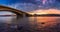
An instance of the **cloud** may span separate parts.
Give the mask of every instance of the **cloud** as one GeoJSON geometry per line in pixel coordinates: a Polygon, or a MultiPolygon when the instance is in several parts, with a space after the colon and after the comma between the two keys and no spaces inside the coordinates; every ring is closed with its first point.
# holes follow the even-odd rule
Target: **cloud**
{"type": "Polygon", "coordinates": [[[52,9],[57,8],[55,9],[60,9],[60,1],[58,0],[45,0],[47,1],[43,0],[17,0],[13,1],[15,0],[10,0],[11,4],[10,2],[7,6],[18,9],[24,11],[31,11],[41,9],[52,9]],[[44,1],[44,5],[43,3],[44,1]],[[15,1],[16,1],[16,2],[15,3],[15,1]]]}
{"type": "Polygon", "coordinates": [[[60,14],[60,10],[56,9],[48,9],[42,10],[44,9],[40,9],[38,10],[37,10],[29,12],[27,12],[33,15],[36,14],[60,14]]]}
{"type": "Polygon", "coordinates": [[[26,11],[31,11],[37,9],[38,6],[34,4],[30,3],[17,3],[13,4],[7,6],[20,10],[25,11],[28,12],[26,11]]]}

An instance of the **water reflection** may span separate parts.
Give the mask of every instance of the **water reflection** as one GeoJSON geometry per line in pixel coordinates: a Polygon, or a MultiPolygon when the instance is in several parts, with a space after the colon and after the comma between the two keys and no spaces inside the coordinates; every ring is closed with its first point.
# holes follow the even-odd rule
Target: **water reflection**
{"type": "Polygon", "coordinates": [[[60,28],[60,17],[29,17],[29,20],[30,22],[29,22],[32,28],[35,29],[34,31],[36,31],[36,32],[48,32],[51,31],[51,32],[56,32],[59,31],[60,28]],[[57,24],[59,24],[59,26],[57,24]],[[50,28],[52,28],[50,29],[50,28]],[[52,29],[54,29],[52,30],[52,29]],[[58,28],[59,28],[59,29],[58,28]],[[37,31],[36,30],[37,30],[37,31]],[[54,30],[54,31],[53,31],[54,30]]]}
{"type": "Polygon", "coordinates": [[[50,30],[51,32],[56,32],[59,31],[60,32],[59,30],[60,30],[60,17],[20,17],[19,19],[16,18],[16,16],[11,16],[11,17],[9,16],[9,17],[0,17],[0,31],[1,29],[4,29],[4,32],[7,30],[8,32],[11,31],[11,32],[16,32],[17,31],[17,32],[49,32],[50,30]],[[16,26],[17,23],[17,26],[16,26]],[[1,28],[1,27],[3,27],[1,28]],[[16,27],[18,27],[16,28],[16,27]],[[1,24],[2,23],[2,24],[1,24]],[[11,25],[10,24],[11,24],[11,25]]]}
{"type": "Polygon", "coordinates": [[[16,21],[16,16],[9,16],[11,17],[7,16],[9,17],[0,17],[0,23],[8,23],[8,24],[13,22],[13,20],[16,21]]]}

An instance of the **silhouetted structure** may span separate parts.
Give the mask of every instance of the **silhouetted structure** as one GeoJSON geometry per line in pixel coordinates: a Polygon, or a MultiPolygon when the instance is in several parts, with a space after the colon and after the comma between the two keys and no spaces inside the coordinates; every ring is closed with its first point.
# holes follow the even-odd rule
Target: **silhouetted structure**
{"type": "Polygon", "coordinates": [[[19,10],[12,8],[0,5],[0,11],[9,11],[14,13],[18,16],[16,17],[19,17],[22,16],[20,17],[25,16],[29,16],[29,14],[20,10],[19,10]]]}
{"type": "Polygon", "coordinates": [[[35,14],[31,16],[47,16],[48,18],[48,16],[52,17],[52,16],[56,17],[60,17],[60,14],[41,14],[39,15],[35,14]]]}

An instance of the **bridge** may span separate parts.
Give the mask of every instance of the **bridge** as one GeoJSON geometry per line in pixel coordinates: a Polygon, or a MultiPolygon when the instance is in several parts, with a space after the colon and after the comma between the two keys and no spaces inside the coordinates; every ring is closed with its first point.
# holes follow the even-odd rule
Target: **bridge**
{"type": "Polygon", "coordinates": [[[16,17],[20,17],[29,16],[29,14],[20,10],[15,9],[10,7],[0,5],[0,11],[9,11],[14,13],[18,16],[16,17]]]}

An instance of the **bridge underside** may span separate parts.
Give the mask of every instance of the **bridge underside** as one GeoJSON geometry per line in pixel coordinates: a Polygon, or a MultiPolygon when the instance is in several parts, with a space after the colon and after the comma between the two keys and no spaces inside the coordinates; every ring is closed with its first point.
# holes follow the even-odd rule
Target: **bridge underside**
{"type": "Polygon", "coordinates": [[[16,17],[20,17],[29,16],[29,14],[25,12],[23,12],[20,10],[14,9],[9,7],[1,6],[0,7],[0,11],[9,11],[14,13],[18,16],[16,17]]]}

